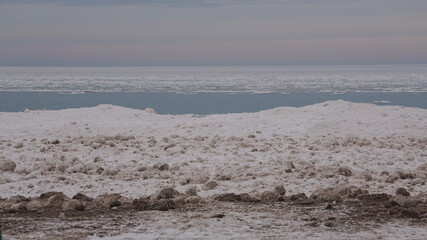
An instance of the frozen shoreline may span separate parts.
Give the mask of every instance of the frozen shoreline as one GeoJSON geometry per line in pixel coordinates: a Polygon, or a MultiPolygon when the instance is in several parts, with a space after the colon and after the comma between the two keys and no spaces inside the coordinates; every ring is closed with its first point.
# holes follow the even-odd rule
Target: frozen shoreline
{"type": "Polygon", "coordinates": [[[284,107],[253,113],[199,116],[189,115],[158,115],[152,109],[138,110],[109,105],[87,108],[52,111],[29,111],[17,113],[0,113],[0,214],[3,220],[4,237],[15,239],[58,239],[77,238],[81,239],[200,238],[211,239],[244,237],[250,239],[288,238],[305,239],[343,238],[352,239],[402,238],[425,239],[427,159],[427,109],[383,106],[336,101],[329,102],[298,108],[284,107]],[[157,191],[169,187],[187,195],[158,200],[157,191]],[[231,199],[223,201],[232,192],[263,200],[255,203],[231,199]],[[163,202],[178,207],[167,211],[159,211],[163,202]],[[96,199],[90,200],[81,194],[80,198],[68,199],[79,192],[96,199]],[[295,199],[303,193],[311,198],[295,199]],[[404,188],[403,193],[395,193],[398,188],[404,188]],[[321,190],[332,188],[331,192],[321,190]],[[343,200],[333,201],[337,197],[343,200]]]}
{"type": "Polygon", "coordinates": [[[382,192],[393,194],[399,186],[406,188],[414,195],[427,191],[425,183],[426,171],[419,167],[427,161],[427,109],[352,103],[339,100],[298,108],[284,107],[253,113],[210,115],[204,117],[189,115],[160,115],[149,109],[142,111],[110,105],[101,105],[97,107],[51,111],[32,111],[17,113],[0,113],[0,162],[11,161],[17,165],[12,171],[2,171],[0,177],[0,197],[5,198],[15,195],[36,196],[48,191],[58,191],[70,196],[80,192],[92,197],[105,193],[118,193],[130,197],[149,195],[164,187],[172,187],[184,193],[190,187],[196,187],[201,198],[227,192],[259,194],[266,190],[271,190],[276,184],[284,184],[288,194],[304,193],[308,195],[321,188],[352,185],[366,189],[370,192],[382,192]]]}

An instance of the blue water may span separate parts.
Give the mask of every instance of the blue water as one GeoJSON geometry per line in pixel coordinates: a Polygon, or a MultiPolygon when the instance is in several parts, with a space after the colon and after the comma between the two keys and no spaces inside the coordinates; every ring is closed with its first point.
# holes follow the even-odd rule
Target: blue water
{"type": "Polygon", "coordinates": [[[423,108],[427,109],[427,65],[356,65],[354,66],[281,66],[261,67],[0,67],[0,111],[15,112],[27,109],[41,109],[45,108],[50,110],[96,106],[100,104],[111,104],[140,109],[153,108],[160,114],[202,114],[252,112],[283,106],[298,107],[331,100],[343,99],[347,101],[423,108]]]}
{"type": "Polygon", "coordinates": [[[379,105],[396,105],[422,108],[427,109],[427,93],[346,93],[342,94],[320,93],[265,94],[257,94],[241,93],[237,94],[221,93],[200,93],[196,94],[158,93],[108,92],[77,94],[63,94],[52,92],[0,92],[0,111],[14,112],[23,111],[27,108],[36,110],[45,108],[51,110],[70,108],[90,107],[102,104],[112,104],[137,109],[154,108],[157,113],[164,114],[198,114],[203,115],[207,114],[226,113],[254,112],[282,106],[288,106],[299,107],[331,100],[341,99],[352,102],[373,103],[379,105]]]}

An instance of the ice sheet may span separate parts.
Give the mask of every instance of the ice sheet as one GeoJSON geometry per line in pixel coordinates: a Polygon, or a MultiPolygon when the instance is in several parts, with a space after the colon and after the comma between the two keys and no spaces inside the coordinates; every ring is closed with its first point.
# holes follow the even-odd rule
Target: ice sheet
{"type": "Polygon", "coordinates": [[[333,93],[354,92],[427,92],[427,65],[383,65],[359,66],[290,66],[238,67],[97,67],[6,67],[0,68],[0,91],[40,91],[69,93],[96,92],[170,92],[186,94],[208,92],[237,93],[284,93],[307,92],[329,92],[333,93]]]}

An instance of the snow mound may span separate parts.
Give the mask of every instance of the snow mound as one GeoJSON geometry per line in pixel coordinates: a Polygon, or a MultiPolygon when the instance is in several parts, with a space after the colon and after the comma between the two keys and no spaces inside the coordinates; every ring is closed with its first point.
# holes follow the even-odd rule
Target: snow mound
{"type": "Polygon", "coordinates": [[[14,168],[4,165],[0,168],[0,199],[15,195],[36,196],[49,191],[57,191],[72,196],[80,192],[92,197],[107,193],[119,193],[128,197],[151,195],[160,188],[173,187],[182,193],[190,189],[203,198],[224,192],[249,193],[258,196],[265,191],[273,191],[277,185],[283,185],[287,195],[302,193],[308,195],[321,188],[351,185],[375,192],[394,193],[399,187],[405,187],[413,195],[427,191],[425,180],[427,176],[424,165],[427,159],[427,109],[352,103],[339,100],[326,102],[300,108],[282,107],[254,113],[210,115],[204,117],[189,115],[157,115],[153,109],[139,110],[110,105],[100,105],[96,107],[53,111],[32,111],[25,113],[0,113],[0,163],[14,163],[14,168]]]}

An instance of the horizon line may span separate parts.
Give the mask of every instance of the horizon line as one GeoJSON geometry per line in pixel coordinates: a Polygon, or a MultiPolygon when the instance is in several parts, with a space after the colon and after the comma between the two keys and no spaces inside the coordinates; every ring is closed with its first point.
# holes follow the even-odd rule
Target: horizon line
{"type": "Polygon", "coordinates": [[[399,65],[427,65],[427,63],[376,63],[372,64],[366,63],[361,63],[357,64],[285,64],[281,65],[277,64],[267,65],[0,65],[0,67],[287,67],[308,66],[376,66],[399,65]]]}

